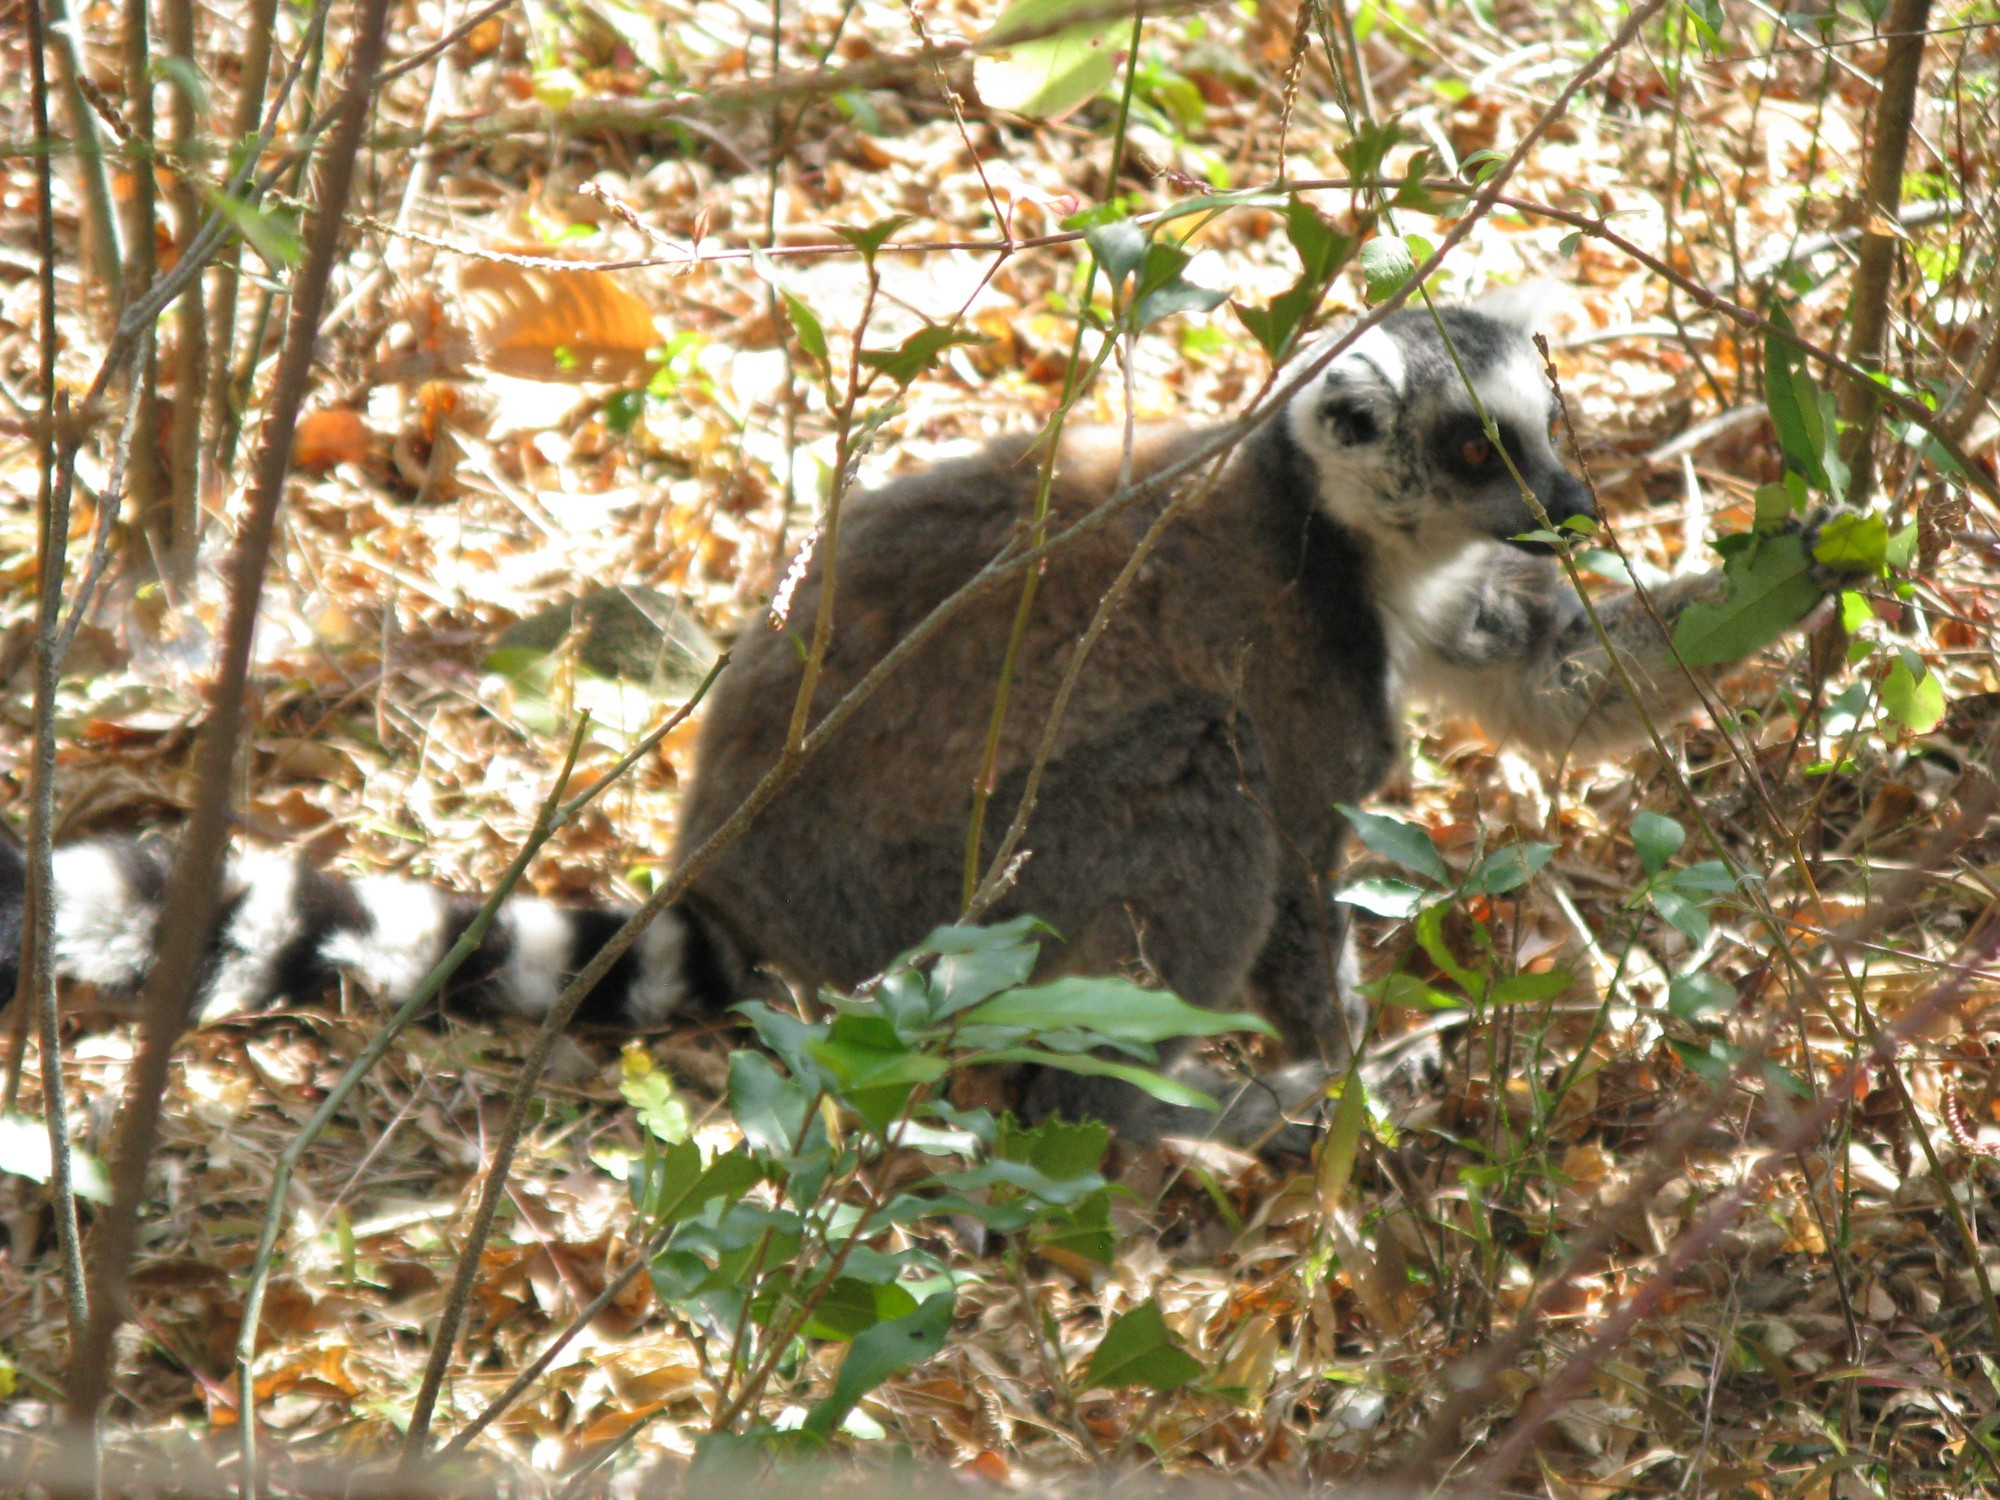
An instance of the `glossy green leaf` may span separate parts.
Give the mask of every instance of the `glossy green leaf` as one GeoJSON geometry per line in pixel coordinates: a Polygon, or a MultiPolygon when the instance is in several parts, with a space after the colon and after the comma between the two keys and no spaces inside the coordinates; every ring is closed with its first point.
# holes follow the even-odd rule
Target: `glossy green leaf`
{"type": "Polygon", "coordinates": [[[1198,1379],[1204,1371],[1200,1362],[1181,1348],[1168,1329],[1156,1299],[1150,1299],[1116,1318],[1085,1367],[1083,1382],[1085,1389],[1119,1389],[1137,1386],[1158,1392],[1173,1391],[1198,1379]]]}
{"type": "Polygon", "coordinates": [[[1032,1032],[1077,1027],[1110,1040],[1150,1044],[1185,1036],[1208,1036],[1247,1029],[1277,1035],[1267,1022],[1250,1013],[1211,1011],[1190,1005],[1168,991],[1149,989],[1111,977],[1067,976],[1043,985],[1015,989],[992,998],[964,1013],[965,1024],[1024,1028],[1032,1032]]]}
{"type": "Polygon", "coordinates": [[[1416,913],[1426,900],[1437,894],[1403,881],[1386,878],[1376,878],[1351,882],[1335,894],[1335,901],[1358,906],[1393,920],[1404,920],[1416,913]]]}
{"type": "Polygon", "coordinates": [[[1441,884],[1449,884],[1451,879],[1449,868],[1427,830],[1415,823],[1380,814],[1370,813],[1345,803],[1335,805],[1365,845],[1375,852],[1441,884]]]}
{"type": "Polygon", "coordinates": [[[861,1399],[893,1375],[926,1362],[941,1350],[950,1330],[955,1309],[955,1293],[946,1291],[935,1294],[907,1315],[869,1327],[852,1340],[830,1394],[807,1414],[805,1429],[823,1436],[832,1434],[861,1399]]]}

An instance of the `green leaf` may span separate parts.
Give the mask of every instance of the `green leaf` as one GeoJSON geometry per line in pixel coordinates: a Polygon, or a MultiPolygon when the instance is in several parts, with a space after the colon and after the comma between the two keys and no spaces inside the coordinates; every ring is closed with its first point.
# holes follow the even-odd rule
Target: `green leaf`
{"type": "Polygon", "coordinates": [[[1389,1007],[1428,1010],[1453,1010],[1463,1008],[1465,1002],[1432,987],[1407,972],[1398,971],[1363,986],[1363,992],[1378,1005],[1389,1007]]]}
{"type": "Polygon", "coordinates": [[[1766,402],[1787,464],[1805,477],[1813,487],[1839,499],[1844,493],[1848,475],[1837,454],[1830,393],[1820,392],[1804,365],[1803,357],[1793,345],[1778,334],[1794,331],[1785,307],[1774,303],[1769,314],[1775,331],[1764,339],[1766,402]]]}
{"type": "Polygon", "coordinates": [[[1635,849],[1648,875],[1658,875],[1669,859],[1684,845],[1686,835],[1683,826],[1672,818],[1642,809],[1633,818],[1630,830],[1635,849]]]}
{"type": "Polygon", "coordinates": [[[671,1078],[640,1049],[628,1050],[621,1061],[620,1093],[649,1134],[661,1142],[671,1145],[686,1140],[689,1130],[689,1117],[685,1106],[675,1093],[671,1078]]]}
{"type": "Polygon", "coordinates": [[[1737,552],[1726,566],[1726,596],[1720,602],[1691,605],[1674,624],[1673,638],[1676,649],[1691,666],[1716,665],[1740,660],[1777,637],[1807,613],[1822,596],[1800,536],[1777,535],[1750,539],[1753,544],[1737,552]]]}
{"type": "Polygon", "coordinates": [[[1503,980],[1494,987],[1489,997],[1489,1004],[1496,1006],[1538,1004],[1557,998],[1571,989],[1576,981],[1570,970],[1550,970],[1540,972],[1518,973],[1503,980]]]}
{"type": "Polygon", "coordinates": [[[1434,893],[1400,880],[1375,877],[1350,883],[1335,894],[1336,901],[1357,906],[1393,920],[1404,920],[1415,914],[1434,893]]]}
{"type": "Polygon", "coordinates": [[[1348,804],[1340,803],[1335,806],[1347,820],[1355,833],[1371,850],[1441,884],[1450,884],[1450,870],[1427,830],[1417,824],[1385,815],[1366,812],[1348,804]]]}
{"type": "Polygon", "coordinates": [[[862,350],[859,357],[863,364],[888,376],[899,385],[906,385],[934,365],[943,352],[954,345],[975,344],[985,341],[982,336],[950,326],[927,324],[911,334],[894,350],[862,350]]]}
{"type": "Polygon", "coordinates": [[[1044,119],[1060,118],[1096,97],[1115,77],[1119,46],[1126,27],[1121,19],[1099,18],[1049,31],[1069,15],[1092,10],[1088,0],[1012,0],[980,44],[981,54],[974,63],[974,82],[981,101],[989,107],[1044,119]],[[1033,39],[1009,43],[1009,35],[1048,32],[1033,39]]]}
{"type": "Polygon", "coordinates": [[[809,1412],[804,1429],[825,1436],[833,1433],[863,1397],[893,1375],[926,1362],[941,1350],[950,1330],[955,1309],[955,1293],[948,1290],[935,1294],[907,1315],[869,1327],[852,1340],[830,1394],[809,1412]]]}
{"type": "Polygon", "coordinates": [[[1193,1108],[1213,1110],[1219,1106],[1214,1098],[1149,1069],[1104,1058],[1092,1053],[1059,1052],[1040,1047],[1018,1046],[977,1053],[965,1059],[968,1065],[991,1063],[1022,1063],[1084,1075],[1117,1078],[1166,1103],[1193,1108]]]}
{"type": "Polygon", "coordinates": [[[1924,670],[1920,677],[1912,671],[1906,652],[1895,663],[1881,685],[1881,703],[1886,712],[1913,734],[1925,734],[1936,728],[1945,716],[1945,701],[1941,683],[1935,671],[1924,670]]]}
{"type": "Polygon", "coordinates": [[[1400,236],[1380,235],[1365,243],[1361,248],[1359,258],[1369,299],[1375,302],[1382,301],[1397,292],[1409,278],[1415,268],[1409,245],[1400,236]]]}
{"type": "Polygon", "coordinates": [[[896,215],[864,228],[835,226],[834,233],[861,252],[868,263],[872,264],[883,245],[898,230],[915,221],[910,215],[896,215]]]}
{"type": "Polygon", "coordinates": [[[1705,51],[1712,51],[1720,42],[1724,16],[1721,0],[1687,0],[1686,8],[1705,51]]]}
{"type": "Polygon", "coordinates": [[[809,1101],[804,1089],[783,1075],[761,1054],[748,1050],[735,1052],[730,1056],[728,1096],[729,1108],[744,1136],[757,1151],[778,1156],[790,1154],[803,1129],[809,1101]]]}
{"type": "Polygon", "coordinates": [[[818,1300],[800,1333],[807,1338],[849,1341],[879,1324],[909,1315],[919,1307],[917,1301],[901,1284],[876,1284],[851,1276],[842,1276],[821,1290],[813,1291],[818,1300]]]}
{"type": "Polygon", "coordinates": [[[1111,1138],[1108,1127],[1095,1120],[1070,1121],[1055,1116],[1030,1129],[1024,1129],[1009,1116],[1004,1120],[994,1150],[1004,1159],[1026,1162],[1052,1180],[1063,1181],[1097,1172],[1111,1138]]]}
{"type": "Polygon", "coordinates": [[[1661,917],[1693,945],[1699,946],[1707,937],[1712,924],[1700,905],[1672,886],[1663,884],[1649,892],[1649,900],[1661,917]]]}
{"type": "Polygon", "coordinates": [[[808,355],[822,362],[827,360],[828,344],[824,330],[817,317],[797,294],[792,290],[769,256],[760,250],[752,251],[752,265],[756,273],[777,291],[802,347],[808,355]]]}
{"type": "Polygon", "coordinates": [[[765,1178],[763,1168],[741,1148],[720,1156],[704,1170],[699,1149],[691,1140],[672,1146],[651,1166],[644,1183],[641,1204],[648,1218],[658,1225],[678,1223],[697,1216],[716,1198],[725,1198],[732,1202],[765,1178]]]}
{"type": "Polygon", "coordinates": [[[1469,873],[1460,888],[1464,894],[1499,895],[1525,884],[1546,865],[1556,849],[1552,844],[1524,841],[1487,854],[1469,873]]]}
{"type": "Polygon", "coordinates": [[[1435,964],[1470,996],[1477,996],[1483,989],[1484,975],[1459,963],[1444,936],[1442,926],[1448,906],[1445,902],[1424,908],[1417,916],[1413,928],[1413,933],[1420,947],[1435,964]]]}
{"type": "Polygon", "coordinates": [[[274,271],[297,266],[302,252],[302,243],[295,216],[288,211],[258,207],[213,187],[205,189],[204,196],[209,207],[223,216],[236,231],[274,271]]]}
{"type": "Polygon", "coordinates": [[[1201,1377],[1204,1366],[1180,1347],[1168,1329],[1156,1299],[1150,1299],[1116,1318],[1087,1363],[1083,1378],[1085,1389],[1118,1389],[1140,1386],[1156,1392],[1173,1391],[1201,1377]]]}
{"type": "Polygon", "coordinates": [[[1812,550],[1813,557],[1822,564],[1837,571],[1878,575],[1885,571],[1889,535],[1885,520],[1876,515],[1842,514],[1832,518],[1821,528],[1812,550]]]}
{"type": "Polygon", "coordinates": [[[1325,1136],[1318,1145],[1315,1158],[1315,1184],[1322,1211],[1329,1211],[1342,1201],[1351,1178],[1362,1134],[1367,1124],[1366,1091],[1358,1070],[1351,1068],[1344,1080],[1325,1136]]]}
{"type": "Polygon", "coordinates": [[[1086,243],[1114,288],[1121,286],[1146,260],[1149,244],[1145,230],[1129,219],[1121,219],[1093,226],[1085,231],[1086,243]]]}
{"type": "Polygon", "coordinates": [[[1013,1188],[1043,1203],[1066,1207],[1105,1187],[1103,1179],[1093,1171],[1061,1180],[1051,1178],[1029,1163],[1017,1160],[991,1159],[971,1169],[942,1176],[935,1180],[939,1185],[954,1193],[969,1193],[997,1185],[1013,1188]]]}
{"type": "Polygon", "coordinates": [[[1674,977],[1669,986],[1668,1009],[1675,1016],[1685,1021],[1693,1021],[1705,1015],[1733,1009],[1738,1001],[1734,987],[1722,980],[1703,972],[1674,977]]]}
{"type": "Polygon", "coordinates": [[[1033,1032],[1077,1028],[1116,1042],[1154,1043],[1185,1036],[1208,1036],[1247,1029],[1277,1035],[1267,1022],[1250,1013],[1212,1011],[1192,1006],[1168,991],[1142,988],[1125,980],[1098,976],[1066,976],[1044,985],[1014,989],[987,1000],[965,1013],[965,1024],[1017,1027],[1033,1032]]]}
{"type": "MultiPolygon", "coordinates": [[[[939,1021],[1001,992],[1023,984],[1031,975],[1039,954],[1039,943],[1007,934],[997,940],[942,953],[930,973],[931,1016],[939,1021]]],[[[979,931],[983,929],[949,929],[953,931],[979,931]]]]}
{"type": "Polygon", "coordinates": [[[1898,530],[1890,537],[1885,552],[1885,559],[1888,565],[1898,570],[1906,571],[1912,567],[1918,556],[1919,528],[1914,522],[1898,530]]]}
{"type": "Polygon", "coordinates": [[[1293,196],[1285,209],[1287,237],[1301,258],[1302,280],[1323,284],[1329,282],[1353,252],[1354,242],[1352,237],[1339,231],[1323,216],[1301,197],[1293,196]]]}
{"type": "Polygon", "coordinates": [[[1866,596],[1854,590],[1842,590],[1839,597],[1840,624],[1844,633],[1851,635],[1859,631],[1867,622],[1875,617],[1873,606],[1866,596]]]}
{"type": "Polygon", "coordinates": [[[1110,1191],[1101,1188],[1073,1207],[1050,1215],[1030,1233],[1030,1243],[1036,1247],[1067,1252],[1097,1264],[1109,1266],[1115,1254],[1116,1236],[1110,1221],[1110,1191]]]}

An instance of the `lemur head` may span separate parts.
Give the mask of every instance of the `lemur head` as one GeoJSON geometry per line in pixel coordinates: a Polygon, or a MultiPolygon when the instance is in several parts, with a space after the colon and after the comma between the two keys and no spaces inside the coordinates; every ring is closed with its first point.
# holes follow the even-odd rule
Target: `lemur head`
{"type": "Polygon", "coordinates": [[[1441,308],[1436,321],[1425,308],[1401,310],[1364,335],[1293,399],[1287,414],[1292,436],[1315,464],[1325,513],[1376,544],[1439,557],[1481,537],[1506,541],[1542,526],[1480,420],[1481,407],[1493,421],[1512,463],[1554,525],[1592,511],[1588,491],[1562,464],[1555,449],[1555,403],[1531,339],[1526,299],[1505,294],[1472,306],[1441,308]]]}

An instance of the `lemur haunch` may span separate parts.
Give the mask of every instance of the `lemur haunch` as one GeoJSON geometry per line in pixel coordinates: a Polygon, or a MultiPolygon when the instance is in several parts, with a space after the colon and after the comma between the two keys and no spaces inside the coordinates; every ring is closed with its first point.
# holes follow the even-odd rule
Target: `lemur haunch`
{"type": "MultiPolygon", "coordinates": [[[[1511,461],[1554,523],[1590,511],[1588,493],[1557,458],[1549,387],[1521,320],[1504,303],[1443,311],[1456,363],[1427,312],[1401,312],[1362,338],[1239,447],[1209,494],[1167,529],[1083,669],[1038,795],[1017,880],[994,914],[1036,913],[1061,935],[1044,950],[1045,971],[1142,971],[1202,1007],[1256,1006],[1299,1060],[1276,1090],[1251,1090],[1222,1128],[1245,1139],[1271,1122],[1274,1095],[1306,1095],[1363,1021],[1344,963],[1345,909],[1328,898],[1347,827],[1337,808],[1375,791],[1396,757],[1406,696],[1418,694],[1473,715],[1491,733],[1551,753],[1604,751],[1692,705],[1694,693],[1650,614],[1629,593],[1600,601],[1598,613],[1640,695],[1633,699],[1553,558],[1511,539],[1540,525],[1482,427],[1478,406],[1492,416],[1511,461]]],[[[974,602],[888,682],[630,952],[586,1003],[586,1018],[648,1028],[687,1008],[727,1004],[753,965],[769,964],[799,983],[853,986],[956,912],[971,796],[1017,596],[1003,588],[974,602]]],[[[238,858],[195,1013],[208,1018],[315,991],[344,969],[392,1001],[407,995],[468,921],[478,902],[397,878],[337,879],[282,855],[246,853],[238,858]]],[[[813,710],[823,714],[905,633],[1020,533],[1037,487],[1037,450],[1015,438],[851,499],[841,529],[836,625],[813,710]]],[[[817,561],[797,589],[786,634],[750,626],[711,698],[679,834],[683,853],[714,831],[780,754],[821,592],[817,561]]],[[[1019,655],[988,818],[989,846],[1011,820],[1058,683],[1080,634],[1164,499],[1142,504],[1049,561],[1019,655]]],[[[167,854],[151,844],[100,839],[57,852],[59,971],[114,990],[135,987],[149,965],[167,854]]],[[[455,993],[503,1011],[539,1016],[625,914],[514,897],[455,993]]],[[[1026,1082],[1026,1112],[1096,1113],[1135,1138],[1215,1129],[1214,1118],[1163,1106],[1114,1081],[1049,1075],[1026,1082]]],[[[1051,506],[1058,527],[1095,506],[1119,481],[1122,434],[1088,429],[1063,438],[1051,506]]],[[[10,989],[20,920],[20,856],[0,857],[0,984],[10,989]]],[[[1146,431],[1131,464],[1141,478],[1198,447],[1205,432],[1146,431]]],[[[1713,573],[1653,591],[1664,621],[1719,586],[1713,573]]],[[[1171,1065],[1198,1084],[1218,1084],[1183,1057],[1171,1065]]]]}

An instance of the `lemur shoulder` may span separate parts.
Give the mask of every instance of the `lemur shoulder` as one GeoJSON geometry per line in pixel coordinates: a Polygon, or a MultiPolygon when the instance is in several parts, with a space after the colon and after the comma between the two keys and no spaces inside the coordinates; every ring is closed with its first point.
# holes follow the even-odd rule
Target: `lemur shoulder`
{"type": "MultiPolygon", "coordinates": [[[[1596,602],[1602,636],[1551,556],[1516,539],[1542,525],[1521,484],[1552,523],[1590,513],[1590,497],[1556,451],[1553,397],[1525,327],[1508,306],[1397,313],[1357,341],[1237,448],[1208,493],[1166,528],[1082,669],[1035,801],[1017,877],[993,914],[1035,913],[1061,935],[1043,953],[1047,973],[1141,970],[1202,1007],[1255,1006],[1299,1063],[1222,1126],[1244,1138],[1270,1125],[1273,1098],[1308,1093],[1366,1021],[1347,958],[1345,908],[1329,898],[1348,827],[1337,805],[1366,799],[1390,772],[1412,695],[1467,713],[1495,736],[1550,755],[1607,752],[1692,707],[1695,690],[1659,628],[1720,587],[1713,573],[1596,602]]],[[[804,984],[855,985],[957,911],[969,806],[1017,597],[998,589],[971,603],[878,690],[596,989],[584,1017],[640,1029],[730,1002],[759,965],[804,984]]],[[[383,876],[346,882],[281,854],[239,855],[194,1012],[198,1019],[310,994],[345,970],[393,1002],[408,994],[469,920],[478,900],[383,876]]],[[[1033,442],[1012,438],[851,499],[840,533],[836,622],[812,712],[821,716],[930,611],[1016,538],[1035,497],[1040,466],[1033,442]]],[[[748,629],[711,697],[678,836],[682,856],[719,827],[781,753],[821,592],[817,558],[797,588],[786,633],[748,629]]],[[[1146,501],[1049,560],[1014,670],[988,818],[988,850],[1014,815],[1061,677],[1099,602],[1166,499],[1146,501]]],[[[57,851],[57,963],[65,976],[114,990],[136,987],[149,965],[167,854],[152,843],[97,839],[57,851]]],[[[625,914],[514,897],[455,987],[462,997],[500,1011],[540,1016],[625,914]]],[[[1096,1113],[1138,1139],[1215,1126],[1108,1080],[1049,1075],[1022,1081],[1025,1112],[1096,1113]]],[[[1114,491],[1127,458],[1121,432],[1082,430],[1063,438],[1050,502],[1058,526],[1114,491]]],[[[22,885],[18,853],[0,848],[0,985],[17,960],[22,885]]],[[[1146,430],[1128,460],[1141,479],[1201,447],[1208,432],[1146,430]]],[[[1198,1085],[1218,1082],[1183,1057],[1171,1064],[1198,1085]]]]}

